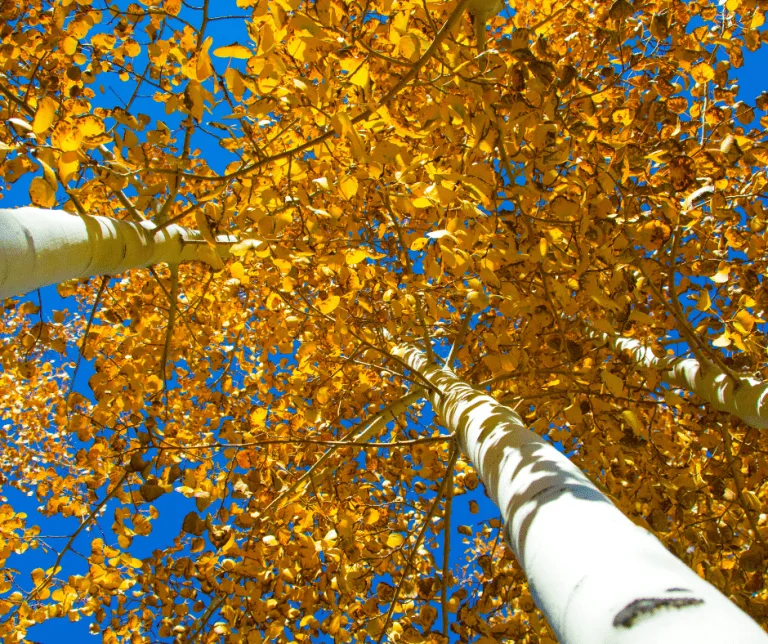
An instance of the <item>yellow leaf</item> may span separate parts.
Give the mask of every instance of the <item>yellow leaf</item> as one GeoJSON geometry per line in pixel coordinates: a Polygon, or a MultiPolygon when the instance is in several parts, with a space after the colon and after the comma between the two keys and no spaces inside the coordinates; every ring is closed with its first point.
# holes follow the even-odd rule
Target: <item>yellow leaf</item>
{"type": "Polygon", "coordinates": [[[250,422],[252,426],[260,427],[263,426],[265,420],[268,414],[268,410],[262,407],[258,407],[251,412],[249,416],[250,422]]]}
{"type": "Polygon", "coordinates": [[[380,516],[380,512],[375,508],[369,508],[365,511],[364,518],[364,523],[367,525],[372,525],[379,521],[380,516]]]}
{"type": "Polygon", "coordinates": [[[87,138],[97,136],[105,132],[105,127],[103,121],[95,116],[91,115],[87,115],[77,121],[77,126],[82,136],[87,138]]]}
{"type": "Polygon", "coordinates": [[[488,296],[483,292],[472,290],[467,294],[467,299],[475,308],[479,310],[483,310],[490,304],[490,300],[488,296]]]}
{"type": "Polygon", "coordinates": [[[341,624],[341,615],[337,612],[331,619],[327,629],[328,633],[333,636],[337,634],[340,628],[341,624]]]}
{"type": "Polygon", "coordinates": [[[719,269],[717,273],[710,278],[714,283],[722,284],[727,282],[730,270],[730,266],[724,266],[719,269]]]}
{"type": "Polygon", "coordinates": [[[340,191],[345,198],[349,200],[357,194],[358,188],[358,182],[356,178],[352,176],[345,177],[340,183],[339,186],[340,191]]]}
{"type": "Polygon", "coordinates": [[[164,0],[163,5],[164,10],[170,15],[174,16],[178,15],[181,9],[181,0],[164,0]]]}
{"type": "Polygon", "coordinates": [[[56,201],[55,193],[49,182],[41,177],[36,177],[32,179],[29,189],[29,194],[32,201],[37,206],[45,208],[52,208],[56,201]]]}
{"type": "Polygon", "coordinates": [[[75,151],[79,150],[82,142],[83,136],[78,127],[66,122],[60,121],[57,125],[53,132],[51,139],[53,146],[64,152],[75,151]]]}
{"type": "Polygon", "coordinates": [[[348,265],[358,264],[365,260],[368,256],[367,252],[363,250],[354,250],[347,253],[346,254],[345,260],[348,265]]]}
{"type": "Polygon", "coordinates": [[[431,201],[424,197],[418,197],[412,201],[412,205],[416,208],[422,209],[430,207],[433,205],[431,201]]]}
{"type": "Polygon", "coordinates": [[[649,315],[640,311],[632,310],[629,317],[629,321],[637,321],[642,323],[651,325],[654,321],[652,317],[649,315]]]}
{"type": "Polygon", "coordinates": [[[629,410],[625,410],[621,412],[621,414],[623,419],[631,428],[636,434],[642,433],[643,427],[639,420],[637,416],[633,411],[629,410]]]}
{"type": "Polygon", "coordinates": [[[576,425],[582,422],[583,418],[579,402],[575,401],[569,406],[564,408],[563,412],[566,419],[571,425],[576,425]]]}
{"type": "Polygon", "coordinates": [[[713,345],[719,348],[723,348],[727,347],[732,343],[730,338],[727,329],[725,332],[713,341],[713,345]]]}
{"type": "Polygon", "coordinates": [[[713,68],[706,63],[702,62],[693,67],[691,70],[691,75],[697,84],[703,84],[713,79],[715,74],[713,68]]]}
{"type": "Polygon", "coordinates": [[[217,48],[213,52],[214,56],[225,58],[248,59],[252,57],[252,52],[246,47],[237,43],[233,43],[233,44],[217,48]]]}
{"type": "Polygon", "coordinates": [[[230,248],[230,252],[233,256],[240,257],[245,256],[248,252],[253,251],[258,252],[266,249],[268,255],[269,251],[269,247],[264,241],[253,239],[245,239],[235,244],[230,248]]]}
{"type": "Polygon", "coordinates": [[[630,125],[634,121],[635,117],[635,110],[628,108],[619,108],[613,112],[612,117],[613,122],[622,124],[626,126],[630,125]]]}
{"type": "Polygon", "coordinates": [[[609,391],[613,395],[619,397],[622,395],[624,386],[623,380],[605,369],[601,373],[601,378],[609,391]]]}
{"type": "Polygon", "coordinates": [[[196,67],[196,75],[198,81],[204,81],[213,74],[213,69],[210,58],[209,50],[213,42],[212,36],[205,39],[203,46],[199,52],[196,67]]]}
{"type": "Polygon", "coordinates": [[[78,45],[78,40],[70,36],[66,36],[62,42],[62,50],[65,54],[70,56],[76,53],[78,45]]]}
{"type": "Polygon", "coordinates": [[[338,306],[340,302],[340,297],[335,295],[331,295],[325,300],[318,303],[318,307],[320,311],[324,314],[329,314],[335,310],[338,306]]]}
{"type": "Polygon", "coordinates": [[[398,45],[401,55],[409,61],[414,62],[420,57],[421,51],[421,44],[417,36],[412,33],[406,33],[401,38],[398,45]]]}
{"type": "Polygon", "coordinates": [[[685,402],[683,398],[679,395],[671,391],[667,390],[664,395],[664,399],[667,404],[674,406],[683,404],[685,402]]]}
{"type": "Polygon", "coordinates": [[[421,237],[414,240],[410,245],[410,251],[418,251],[428,244],[429,239],[425,237],[421,237]]]}
{"type": "Polygon", "coordinates": [[[342,64],[342,69],[348,73],[349,82],[360,87],[364,87],[368,84],[369,78],[369,68],[366,62],[352,58],[348,58],[342,64]]]}
{"type": "Polygon", "coordinates": [[[560,219],[569,219],[578,215],[579,210],[579,206],[576,202],[561,196],[557,196],[550,204],[550,209],[555,218],[560,219]]]}
{"type": "Polygon", "coordinates": [[[709,295],[708,290],[704,289],[701,293],[697,302],[695,308],[700,311],[704,311],[708,310],[711,306],[711,300],[709,295]]]}
{"type": "Polygon", "coordinates": [[[224,263],[212,246],[205,244],[207,245],[198,245],[196,252],[197,258],[206,263],[216,271],[221,271],[224,267],[224,263]]]}
{"type": "Polygon", "coordinates": [[[182,529],[183,531],[196,536],[200,536],[205,532],[206,528],[205,522],[193,511],[186,515],[182,523],[182,529]]]}
{"type": "Polygon", "coordinates": [[[752,330],[755,324],[755,320],[750,313],[745,310],[740,310],[735,316],[733,323],[735,328],[743,334],[749,334],[752,330]]]}
{"type": "Polygon", "coordinates": [[[439,229],[441,230],[432,231],[427,233],[426,236],[427,238],[440,240],[438,239],[446,238],[451,240],[459,244],[458,238],[446,229],[439,229]]]}
{"type": "Polygon", "coordinates": [[[216,240],[210,227],[207,218],[201,208],[196,208],[194,212],[198,229],[206,242],[212,246],[215,246],[216,240]]]}
{"type": "Polygon", "coordinates": [[[240,262],[235,262],[230,265],[230,272],[233,277],[237,279],[242,281],[245,274],[245,270],[243,264],[240,262]]]}
{"type": "Polygon", "coordinates": [[[386,545],[391,548],[396,548],[400,546],[404,543],[405,539],[401,534],[397,533],[391,533],[387,538],[386,545]]]}
{"type": "Polygon", "coordinates": [[[47,181],[54,191],[58,188],[58,183],[55,172],[53,170],[42,158],[37,158],[38,162],[43,169],[44,175],[45,180],[47,181]]]}
{"type": "Polygon", "coordinates": [[[36,134],[40,134],[44,132],[52,125],[56,110],[56,103],[51,97],[45,97],[39,102],[32,126],[33,132],[36,134]]]}

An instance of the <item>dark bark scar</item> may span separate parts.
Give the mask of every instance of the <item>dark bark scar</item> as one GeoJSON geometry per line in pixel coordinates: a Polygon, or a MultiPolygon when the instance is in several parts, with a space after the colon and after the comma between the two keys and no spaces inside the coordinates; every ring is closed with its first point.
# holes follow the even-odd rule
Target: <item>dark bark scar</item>
{"type": "Polygon", "coordinates": [[[632,627],[637,620],[655,613],[661,609],[677,609],[704,603],[701,599],[690,597],[666,597],[664,598],[643,598],[635,600],[628,604],[620,611],[616,615],[613,621],[613,626],[617,628],[621,627],[626,628],[632,627]]]}

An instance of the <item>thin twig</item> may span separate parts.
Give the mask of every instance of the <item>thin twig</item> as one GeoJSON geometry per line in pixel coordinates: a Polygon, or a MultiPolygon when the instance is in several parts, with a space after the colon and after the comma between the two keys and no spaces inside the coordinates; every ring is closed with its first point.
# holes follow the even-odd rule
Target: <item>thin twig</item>
{"type": "Polygon", "coordinates": [[[387,627],[391,619],[398,601],[399,594],[405,581],[408,577],[415,556],[418,551],[422,541],[430,524],[430,520],[436,511],[443,496],[449,480],[452,482],[453,478],[449,475],[453,470],[458,454],[457,446],[454,443],[452,451],[441,486],[427,514],[423,519],[422,527],[412,548],[406,563],[403,569],[401,578],[396,588],[387,613],[377,644],[381,644],[386,633],[387,627]]]}
{"type": "MultiPolygon", "coordinates": [[[[442,574],[441,587],[441,600],[442,628],[444,637],[448,638],[448,586],[451,533],[451,519],[453,492],[453,485],[454,471],[452,467],[447,474],[449,480],[445,494],[445,499],[443,527],[444,542],[443,549],[442,574]]],[[[455,443],[453,447],[455,452],[459,452],[455,443]]]]}
{"type": "Polygon", "coordinates": [[[465,311],[458,331],[456,335],[448,356],[446,363],[447,368],[452,369],[452,365],[461,346],[466,336],[472,316],[472,307],[470,306],[465,311]]]}
{"type": "Polygon", "coordinates": [[[66,397],[68,401],[72,393],[81,361],[84,356],[84,352],[88,337],[95,315],[99,303],[109,280],[109,276],[104,276],[98,291],[86,326],[73,373],[71,378],[69,388],[66,397]]]}

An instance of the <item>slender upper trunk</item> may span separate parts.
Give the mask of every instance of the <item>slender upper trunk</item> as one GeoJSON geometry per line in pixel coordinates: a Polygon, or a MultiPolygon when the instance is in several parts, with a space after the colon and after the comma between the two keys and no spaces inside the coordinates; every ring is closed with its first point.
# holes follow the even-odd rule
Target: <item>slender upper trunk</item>
{"type": "Polygon", "coordinates": [[[752,378],[742,378],[737,381],[714,365],[707,367],[705,371],[696,359],[678,359],[659,358],[639,341],[621,337],[604,337],[617,352],[629,351],[635,360],[642,365],[662,371],[664,380],[667,384],[690,391],[711,405],[713,409],[733,414],[751,426],[760,429],[768,429],[768,384],[752,378]]]}
{"type": "Polygon", "coordinates": [[[100,216],[81,216],[62,211],[26,207],[12,210],[0,208],[0,298],[22,295],[37,288],[71,279],[96,275],[116,275],[131,269],[162,263],[176,264],[195,259],[202,237],[199,232],[172,225],[157,233],[153,231],[154,225],[149,222],[134,223],[100,216]]]}
{"type": "Polygon", "coordinates": [[[418,348],[400,345],[394,352],[443,393],[429,395],[442,423],[457,434],[462,449],[482,478],[489,496],[498,504],[505,522],[505,535],[527,575],[534,598],[562,642],[570,644],[713,643],[733,642],[766,644],[768,636],[741,610],[669,552],[653,535],[631,522],[564,455],[525,426],[517,413],[459,379],[452,371],[430,364],[418,348]]]}

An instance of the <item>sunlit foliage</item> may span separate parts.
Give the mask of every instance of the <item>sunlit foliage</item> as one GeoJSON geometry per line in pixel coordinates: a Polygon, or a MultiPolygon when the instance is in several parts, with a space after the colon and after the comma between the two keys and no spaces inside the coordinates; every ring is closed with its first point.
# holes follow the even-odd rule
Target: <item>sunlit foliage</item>
{"type": "Polygon", "coordinates": [[[45,517],[71,517],[66,538],[51,540],[11,502],[0,506],[0,637],[19,642],[31,626],[57,617],[86,621],[109,642],[306,642],[324,632],[336,641],[482,641],[553,642],[495,520],[461,527],[451,546],[467,563],[445,571],[443,558],[450,496],[479,493],[477,477],[423,402],[361,439],[355,427],[418,385],[390,353],[394,342],[430,343],[440,359],[458,337],[457,372],[517,409],[534,430],[558,443],[623,510],[762,624],[768,625],[765,579],[768,531],[767,434],[662,384],[662,375],[610,350],[599,334],[621,334],[725,370],[729,378],[768,377],[766,358],[766,94],[753,106],[739,101],[731,72],[763,44],[765,1],[515,0],[487,22],[486,45],[481,47],[463,3],[411,0],[242,0],[226,3],[4,0],[0,4],[0,189],[42,207],[197,228],[206,236],[195,263],[61,284],[69,311],[43,312],[34,293],[26,302],[6,301],[0,322],[1,484],[35,497],[45,517]],[[247,24],[247,42],[210,37],[213,18],[247,24]],[[171,506],[189,508],[174,530],[152,531],[171,506]],[[225,262],[216,257],[215,236],[226,233],[240,240],[225,262]],[[18,556],[46,562],[31,575],[19,573],[18,556]],[[75,366],[89,373],[87,385],[71,387],[75,366]]]}

